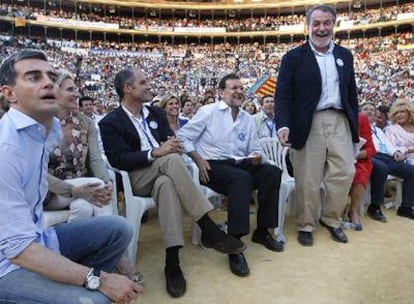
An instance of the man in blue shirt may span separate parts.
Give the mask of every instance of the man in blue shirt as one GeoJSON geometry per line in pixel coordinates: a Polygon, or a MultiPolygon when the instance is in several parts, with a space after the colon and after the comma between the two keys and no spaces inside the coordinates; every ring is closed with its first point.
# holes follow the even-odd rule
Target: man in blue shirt
{"type": "Polygon", "coordinates": [[[0,301],[19,303],[86,303],[107,303],[122,301],[126,303],[136,298],[143,288],[124,276],[110,273],[116,265],[127,247],[132,235],[131,227],[120,217],[101,217],[70,223],[61,224],[51,228],[43,228],[43,202],[47,193],[47,164],[51,150],[61,139],[60,123],[54,116],[58,109],[55,84],[56,74],[43,51],[25,50],[8,57],[0,67],[0,85],[5,97],[10,103],[11,108],[0,121],[0,202],[1,208],[0,219],[0,301]]]}
{"type": "MultiPolygon", "coordinates": [[[[228,233],[239,238],[249,233],[249,206],[252,190],[258,188],[257,228],[253,234],[252,241],[263,245],[271,251],[283,251],[283,246],[275,240],[268,230],[277,226],[278,199],[281,176],[281,172],[277,167],[266,164],[262,156],[254,118],[240,108],[244,98],[243,87],[240,79],[237,75],[229,74],[220,81],[219,86],[221,101],[202,107],[190,121],[180,129],[177,135],[179,139],[183,141],[184,151],[192,158],[199,168],[200,172],[200,181],[217,192],[227,195],[229,199],[228,220],[228,233]]],[[[245,276],[249,275],[249,269],[243,253],[229,255],[230,270],[238,276],[245,276]]]]}

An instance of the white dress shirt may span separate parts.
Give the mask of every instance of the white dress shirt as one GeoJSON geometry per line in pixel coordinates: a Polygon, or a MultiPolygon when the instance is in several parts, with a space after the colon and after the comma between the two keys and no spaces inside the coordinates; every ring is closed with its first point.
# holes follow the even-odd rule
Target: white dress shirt
{"type": "Polygon", "coordinates": [[[393,156],[398,149],[390,143],[383,130],[382,130],[374,125],[372,127],[371,125],[372,137],[373,141],[377,152],[387,154],[391,156],[393,156]]]}
{"type": "Polygon", "coordinates": [[[316,109],[317,111],[329,108],[343,109],[340,94],[339,81],[339,77],[336,64],[340,65],[345,63],[339,58],[338,58],[336,63],[333,52],[334,44],[331,40],[328,51],[326,53],[322,53],[318,52],[310,41],[310,46],[314,54],[320,70],[322,83],[322,90],[320,98],[316,109]]]}
{"type": "Polygon", "coordinates": [[[177,136],[183,143],[184,152],[188,153],[196,150],[200,156],[207,160],[220,160],[231,159],[237,157],[245,157],[253,153],[257,153],[261,155],[261,148],[258,139],[254,117],[240,108],[236,120],[233,120],[231,109],[223,100],[218,102],[201,107],[192,119],[178,131],[177,136]]]}

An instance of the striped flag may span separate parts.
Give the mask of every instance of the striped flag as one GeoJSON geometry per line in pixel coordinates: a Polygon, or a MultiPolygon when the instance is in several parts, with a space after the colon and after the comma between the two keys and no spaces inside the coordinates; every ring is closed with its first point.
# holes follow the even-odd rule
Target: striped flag
{"type": "Polygon", "coordinates": [[[259,97],[261,97],[265,95],[270,95],[274,96],[275,95],[276,87],[276,78],[269,76],[262,82],[262,83],[258,85],[255,91],[256,95],[259,97]]]}

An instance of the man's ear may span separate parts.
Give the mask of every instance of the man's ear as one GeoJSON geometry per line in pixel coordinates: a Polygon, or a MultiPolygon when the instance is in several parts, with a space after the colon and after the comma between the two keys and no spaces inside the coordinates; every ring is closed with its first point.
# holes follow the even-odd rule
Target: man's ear
{"type": "Polygon", "coordinates": [[[17,99],[14,88],[10,86],[6,85],[5,85],[1,87],[1,91],[2,91],[5,98],[11,104],[12,104],[17,102],[17,99]]]}

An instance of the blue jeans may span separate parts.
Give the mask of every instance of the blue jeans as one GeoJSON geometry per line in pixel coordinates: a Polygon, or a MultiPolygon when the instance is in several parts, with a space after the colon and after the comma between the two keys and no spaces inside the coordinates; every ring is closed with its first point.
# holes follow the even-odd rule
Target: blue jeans
{"type": "Polygon", "coordinates": [[[403,179],[402,196],[402,202],[401,206],[411,208],[414,203],[414,166],[404,162],[394,160],[392,156],[380,153],[377,153],[375,157],[372,159],[373,165],[373,169],[371,175],[371,204],[379,206],[384,202],[385,188],[385,184],[388,174],[396,176],[403,179]]]}
{"type": "MultiPolygon", "coordinates": [[[[55,225],[56,232],[59,240],[61,254],[73,261],[86,266],[101,269],[107,272],[112,272],[126,249],[132,237],[132,227],[128,224],[124,218],[117,216],[103,216],[66,223],[55,225]]],[[[27,304],[46,304],[50,303],[69,304],[91,304],[102,303],[108,304],[112,302],[102,293],[95,291],[90,291],[81,286],[69,285],[50,280],[33,272],[20,268],[0,278],[0,304],[24,303],[27,304]]]]}

